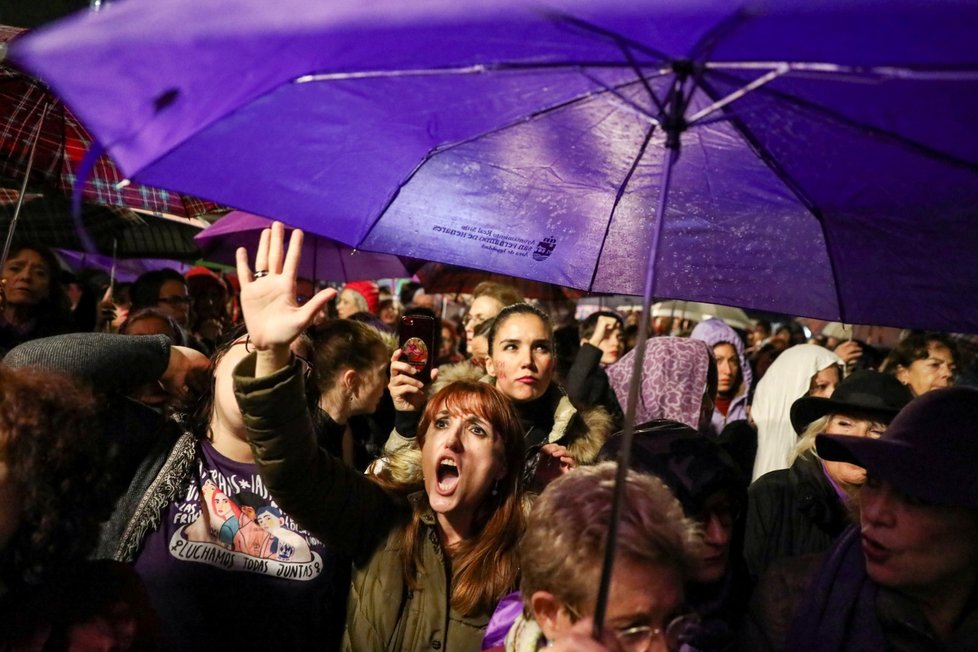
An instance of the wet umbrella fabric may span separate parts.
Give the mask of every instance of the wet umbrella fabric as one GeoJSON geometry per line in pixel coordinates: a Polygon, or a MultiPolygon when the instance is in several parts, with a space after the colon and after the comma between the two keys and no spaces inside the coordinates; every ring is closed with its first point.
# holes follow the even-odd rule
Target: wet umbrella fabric
{"type": "MultiPolygon", "coordinates": [[[[349,281],[388,278],[399,278],[411,276],[403,262],[393,255],[357,251],[328,238],[306,232],[304,240],[299,275],[312,280],[349,281]]],[[[235,253],[238,247],[244,247],[250,251],[256,250],[262,230],[271,226],[272,220],[240,211],[233,211],[196,235],[195,239],[205,258],[212,261],[230,265],[235,264],[235,253]]]]}
{"type": "Polygon", "coordinates": [[[972,228],[978,199],[978,96],[976,80],[978,5],[948,1],[784,2],[555,0],[547,11],[522,0],[408,3],[216,1],[173,0],[151,4],[119,3],[109,11],[80,16],[13,45],[14,60],[48,80],[68,100],[125,170],[141,181],[203,195],[323,233],[347,244],[597,291],[640,294],[667,149],[664,130],[681,146],[654,260],[654,295],[856,322],[978,331],[978,315],[962,307],[978,302],[978,276],[964,273],[978,256],[978,229],[972,228]]]}

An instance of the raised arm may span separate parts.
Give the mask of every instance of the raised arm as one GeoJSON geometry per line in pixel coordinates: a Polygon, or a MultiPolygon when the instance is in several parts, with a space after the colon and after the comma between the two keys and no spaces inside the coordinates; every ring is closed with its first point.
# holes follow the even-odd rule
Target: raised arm
{"type": "Polygon", "coordinates": [[[251,342],[256,351],[238,364],[234,374],[235,393],[259,471],[279,507],[316,536],[357,558],[370,554],[382,538],[400,522],[400,516],[406,511],[404,503],[318,446],[305,399],[304,382],[299,364],[292,357],[290,346],[336,291],[325,289],[300,307],[296,302],[295,281],[303,232],[294,230],[287,255],[283,255],[284,227],[278,222],[263,232],[256,257],[256,273],[251,274],[243,248],[238,253],[238,272],[242,285],[242,307],[251,342]]]}
{"type": "Polygon", "coordinates": [[[28,341],[12,349],[4,359],[4,364],[11,367],[30,367],[63,372],[87,383],[106,393],[123,392],[160,379],[168,368],[171,352],[170,340],[165,335],[147,336],[130,336],[100,333],[73,333],[28,341]]]}

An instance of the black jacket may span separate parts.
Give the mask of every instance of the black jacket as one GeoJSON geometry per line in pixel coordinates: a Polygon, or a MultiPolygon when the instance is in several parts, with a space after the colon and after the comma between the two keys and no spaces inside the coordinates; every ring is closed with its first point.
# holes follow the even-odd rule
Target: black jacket
{"type": "Polygon", "coordinates": [[[566,374],[563,384],[567,394],[574,404],[584,407],[603,407],[612,417],[614,431],[624,426],[624,413],[616,395],[610,384],[607,374],[599,365],[603,353],[601,349],[585,342],[580,348],[571,367],[566,374]]]}
{"type": "Polygon", "coordinates": [[[825,475],[818,460],[803,454],[789,468],[767,473],[752,484],[748,491],[748,505],[744,549],[744,555],[750,574],[758,578],[776,559],[821,552],[829,548],[850,522],[845,507],[825,475]]]}

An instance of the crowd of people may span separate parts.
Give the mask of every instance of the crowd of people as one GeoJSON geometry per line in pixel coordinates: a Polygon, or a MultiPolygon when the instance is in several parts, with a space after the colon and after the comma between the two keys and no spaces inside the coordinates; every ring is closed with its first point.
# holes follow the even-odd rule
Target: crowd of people
{"type": "Polygon", "coordinates": [[[633,315],[600,309],[578,322],[500,282],[476,286],[459,321],[417,284],[392,297],[370,280],[324,289],[297,275],[302,235],[274,224],[254,251],[240,251],[234,279],[203,268],[150,271],[131,284],[109,284],[95,276],[67,293],[56,258],[42,246],[14,248],[2,270],[4,297],[0,332],[0,650],[160,650],[261,649],[585,651],[874,650],[978,650],[978,485],[971,467],[978,458],[978,389],[973,388],[976,340],[966,335],[908,331],[894,347],[808,331],[787,317],[774,329],[762,319],[747,333],[719,320],[654,322],[650,333],[638,333],[633,315]],[[601,614],[597,596],[635,360],[634,341],[649,336],[640,366],[631,465],[625,477],[608,597],[601,614]],[[396,342],[401,315],[427,316],[435,320],[432,378],[424,380],[396,342]]]}

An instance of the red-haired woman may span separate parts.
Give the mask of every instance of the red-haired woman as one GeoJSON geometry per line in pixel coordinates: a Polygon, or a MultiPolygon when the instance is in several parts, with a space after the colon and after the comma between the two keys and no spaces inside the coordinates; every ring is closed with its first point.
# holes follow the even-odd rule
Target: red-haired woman
{"type": "Polygon", "coordinates": [[[524,454],[521,421],[507,398],[489,385],[464,381],[447,386],[428,402],[419,426],[416,445],[388,464],[383,478],[372,479],[346,466],[317,445],[304,396],[302,371],[288,347],[333,293],[326,291],[301,306],[296,304],[294,288],[301,234],[297,230],[283,264],[283,227],[277,223],[258,247],[255,280],[239,250],[239,277],[242,281],[242,306],[256,352],[241,362],[235,372],[235,389],[262,478],[280,506],[307,529],[354,558],[353,584],[348,603],[344,650],[477,650],[494,604],[516,586],[518,571],[517,542],[523,527],[521,475],[524,454]]]}

